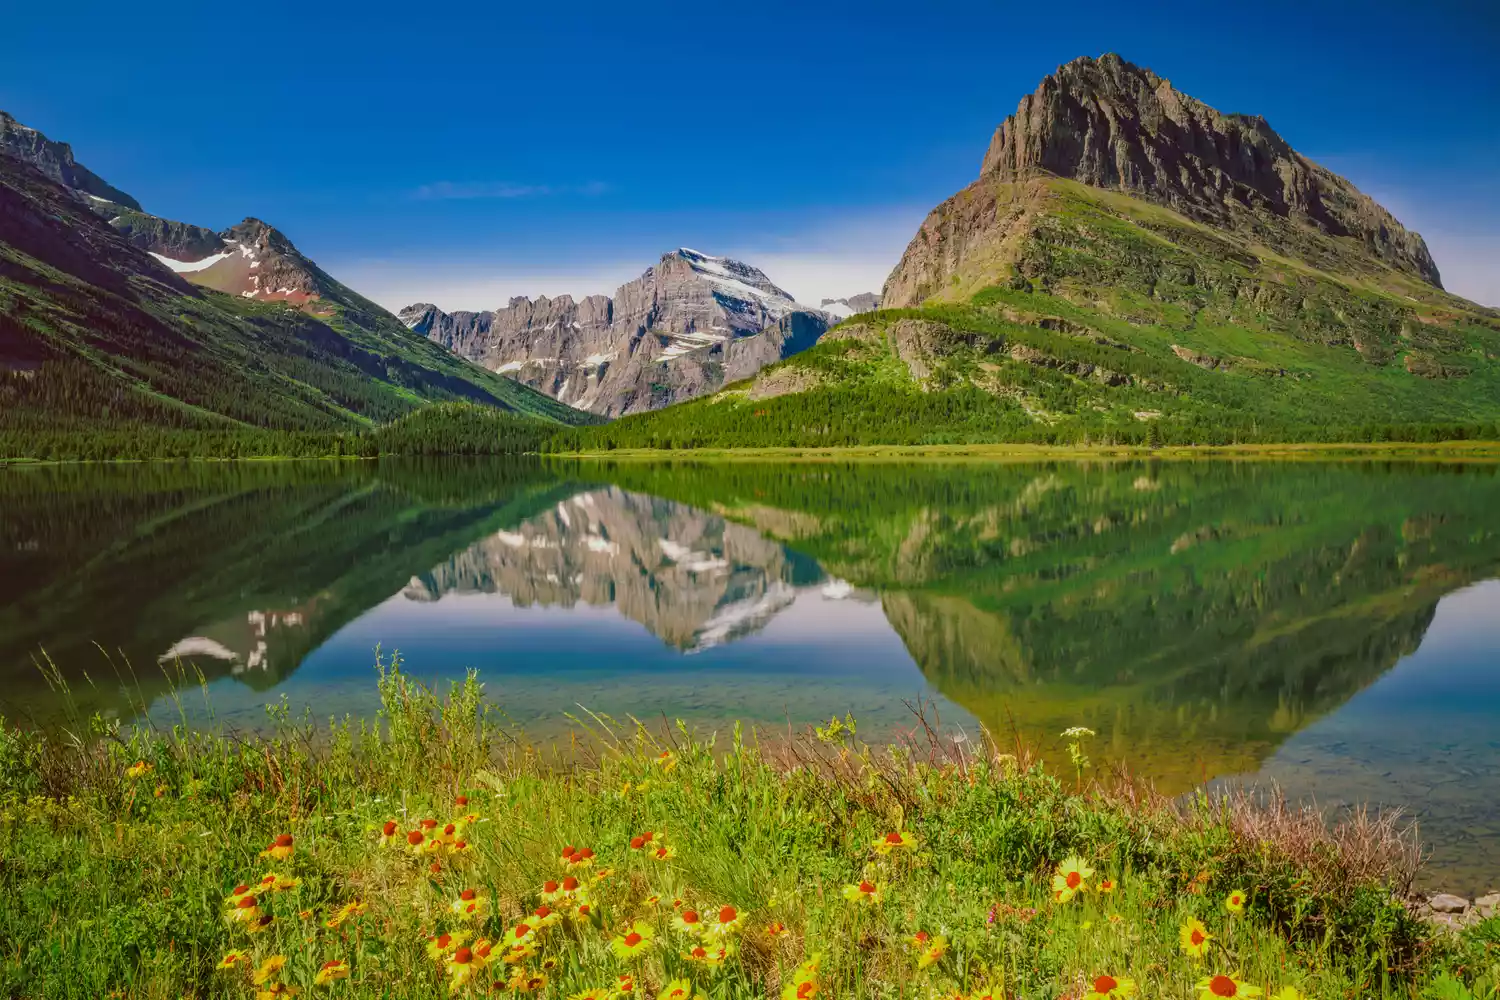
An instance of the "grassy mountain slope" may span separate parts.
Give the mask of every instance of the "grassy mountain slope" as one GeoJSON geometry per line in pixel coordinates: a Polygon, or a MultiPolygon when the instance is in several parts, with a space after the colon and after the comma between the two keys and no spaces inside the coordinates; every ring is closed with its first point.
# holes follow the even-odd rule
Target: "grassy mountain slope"
{"type": "Polygon", "coordinates": [[[1423,424],[1464,424],[1491,436],[1500,413],[1500,314],[1453,296],[1366,253],[1358,239],[1330,235],[1275,216],[1245,215],[1243,225],[1211,226],[1136,197],[1049,175],[1018,181],[981,179],[934,211],[923,233],[944,259],[924,268],[903,267],[921,305],[863,315],[830,331],[816,347],[707,398],[599,428],[559,434],[555,448],[749,446],[996,441],[1209,443],[1421,435],[1423,424]]]}
{"type": "Polygon", "coordinates": [[[143,427],[228,428],[245,425],[281,429],[332,430],[388,421],[435,400],[467,400],[550,421],[576,423],[589,418],[538,393],[462,361],[404,328],[397,319],[329,279],[340,293],[320,299],[317,312],[203,291],[174,276],[83,205],[80,199],[19,160],[0,157],[0,430],[52,430],[143,427]]]}

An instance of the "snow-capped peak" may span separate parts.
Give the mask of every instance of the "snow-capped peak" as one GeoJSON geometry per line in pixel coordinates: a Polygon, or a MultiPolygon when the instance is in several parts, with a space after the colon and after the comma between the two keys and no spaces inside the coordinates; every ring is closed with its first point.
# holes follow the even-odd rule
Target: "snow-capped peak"
{"type": "Polygon", "coordinates": [[[791,295],[777,286],[759,269],[732,258],[712,256],[690,248],[680,247],[672,256],[677,256],[686,262],[696,274],[714,286],[716,294],[759,305],[774,320],[800,308],[791,295]]]}

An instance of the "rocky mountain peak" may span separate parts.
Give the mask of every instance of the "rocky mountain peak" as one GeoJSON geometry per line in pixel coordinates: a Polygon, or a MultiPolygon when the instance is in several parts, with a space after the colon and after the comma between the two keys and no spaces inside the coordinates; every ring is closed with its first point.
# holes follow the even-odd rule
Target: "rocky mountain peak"
{"type": "Polygon", "coordinates": [[[220,238],[227,242],[257,247],[277,254],[302,256],[290,240],[281,232],[263,221],[253,217],[247,217],[240,223],[220,233],[220,238]]]}
{"type": "Polygon", "coordinates": [[[744,289],[735,287],[732,283],[745,286],[772,298],[784,300],[789,303],[794,302],[793,296],[773,283],[764,272],[743,262],[726,257],[716,257],[688,248],[679,248],[661,257],[660,267],[664,270],[677,263],[685,264],[694,275],[710,282],[729,286],[730,290],[743,293],[744,289]]]}
{"type": "Polygon", "coordinates": [[[135,199],[109,184],[75,160],[71,146],[67,143],[50,140],[44,134],[19,122],[8,113],[0,110],[0,152],[29,163],[53,181],[79,194],[95,211],[108,215],[116,214],[115,207],[121,206],[138,211],[141,206],[135,199]]]}
{"type": "Polygon", "coordinates": [[[1015,113],[997,127],[982,163],[981,176],[1009,182],[1040,174],[1052,174],[1101,188],[1121,190],[1214,225],[1232,225],[1246,213],[1266,213],[1311,226],[1331,236],[1355,238],[1388,265],[1440,287],[1440,276],[1424,241],[1351,183],[1298,153],[1259,115],[1225,114],[1179,91],[1159,75],[1110,53],[1096,59],[1085,57],[1066,63],[1021,100],[1015,113]]]}
{"type": "Polygon", "coordinates": [[[800,305],[761,270],[743,262],[686,248],[664,252],[658,262],[608,296],[513,297],[505,307],[486,313],[447,313],[421,303],[401,310],[402,322],[460,355],[580,409],[612,417],[647,410],[716,390],[725,382],[747,377],[763,366],[810,346],[829,327],[830,313],[800,305]]]}

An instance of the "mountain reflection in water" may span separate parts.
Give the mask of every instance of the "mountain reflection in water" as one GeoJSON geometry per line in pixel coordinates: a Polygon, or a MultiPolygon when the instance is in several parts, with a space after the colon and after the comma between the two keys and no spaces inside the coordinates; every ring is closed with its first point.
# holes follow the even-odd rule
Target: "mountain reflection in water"
{"type": "MultiPolygon", "coordinates": [[[[204,711],[163,699],[170,686],[203,673],[219,721],[256,725],[261,704],[281,694],[322,714],[373,710],[372,646],[400,649],[413,673],[441,679],[475,666],[512,717],[545,730],[576,704],[617,715],[681,715],[694,723],[799,724],[853,710],[875,738],[911,722],[903,699],[931,697],[952,732],[982,724],[1006,740],[1013,726],[1054,763],[1063,760],[1056,733],[1075,724],[1096,730],[1091,757],[1120,762],[1173,793],[1216,777],[1256,774],[1283,745],[1423,649],[1444,595],[1500,575],[1500,482],[1492,466],[1284,463],[867,465],[588,465],[381,462],[0,471],[0,709],[10,718],[49,726],[70,712],[122,716],[204,711]],[[44,651],[69,683],[71,709],[36,669],[44,651]]],[[[1320,753],[1311,783],[1276,756],[1277,775],[1310,794],[1337,800],[1338,754],[1320,753]]],[[[1500,863],[1500,838],[1465,804],[1467,835],[1500,863]]],[[[1465,736],[1465,765],[1496,774],[1496,744],[1465,736]]],[[[1479,794],[1500,802],[1500,778],[1486,777],[1479,794]]],[[[1415,731],[1399,736],[1429,746],[1441,736],[1415,731]]],[[[1455,659],[1436,656],[1434,686],[1455,659]]],[[[1483,706],[1494,685],[1461,696],[1483,706]]]]}

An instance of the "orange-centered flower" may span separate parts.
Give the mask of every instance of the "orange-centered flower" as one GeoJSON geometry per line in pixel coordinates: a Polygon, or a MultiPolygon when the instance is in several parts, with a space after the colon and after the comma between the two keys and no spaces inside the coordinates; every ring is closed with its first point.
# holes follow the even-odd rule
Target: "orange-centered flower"
{"type": "Polygon", "coordinates": [[[651,946],[654,933],[650,925],[642,921],[635,921],[624,934],[616,936],[611,943],[611,948],[617,957],[626,960],[634,959],[645,953],[651,946]]]}
{"type": "Polygon", "coordinates": [[[340,979],[347,979],[349,975],[349,967],[347,963],[341,960],[332,960],[324,963],[316,975],[314,981],[316,985],[324,985],[332,981],[340,979]]]}

